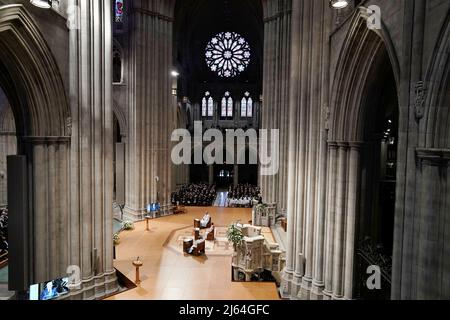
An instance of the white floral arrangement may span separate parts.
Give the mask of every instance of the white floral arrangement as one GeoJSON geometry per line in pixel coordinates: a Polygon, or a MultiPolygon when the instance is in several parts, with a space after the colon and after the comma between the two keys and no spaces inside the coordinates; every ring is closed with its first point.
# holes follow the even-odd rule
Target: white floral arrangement
{"type": "Polygon", "coordinates": [[[134,223],[130,221],[125,221],[124,223],[123,221],[122,228],[125,230],[133,230],[134,228],[134,223]]]}
{"type": "Polygon", "coordinates": [[[120,238],[118,234],[117,233],[113,235],[113,241],[116,246],[120,241],[120,238]]]}

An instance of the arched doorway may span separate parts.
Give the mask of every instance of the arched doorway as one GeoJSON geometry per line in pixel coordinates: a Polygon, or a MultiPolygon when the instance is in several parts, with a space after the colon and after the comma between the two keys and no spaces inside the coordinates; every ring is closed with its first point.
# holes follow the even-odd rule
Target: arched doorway
{"type": "Polygon", "coordinates": [[[397,58],[388,34],[385,29],[374,31],[367,28],[363,10],[354,15],[335,70],[331,100],[333,113],[332,127],[329,132],[328,151],[328,175],[326,232],[325,247],[325,287],[323,293],[327,298],[336,299],[374,298],[381,299],[389,299],[391,290],[393,237],[395,204],[397,153],[399,119],[403,119],[399,113],[398,96],[399,66],[397,58]],[[381,276],[383,290],[367,292],[367,285],[369,266],[376,267],[377,274],[381,276]]]}
{"type": "Polygon", "coordinates": [[[359,213],[356,219],[355,284],[353,299],[380,299],[389,300],[391,295],[393,242],[397,176],[397,160],[399,109],[398,104],[397,87],[387,52],[384,48],[379,54],[370,71],[371,79],[365,90],[363,103],[365,111],[364,132],[364,139],[361,148],[361,165],[360,172],[361,176],[359,213]],[[381,272],[381,289],[374,290],[367,287],[368,267],[377,266],[381,272]]]}
{"type": "Polygon", "coordinates": [[[20,157],[14,159],[15,166],[23,179],[18,188],[24,192],[8,190],[8,210],[14,213],[9,220],[9,238],[10,266],[9,279],[14,279],[9,284],[9,290],[25,291],[29,285],[59,278],[66,273],[68,262],[68,235],[59,227],[68,225],[69,213],[69,184],[70,110],[66,99],[65,90],[57,65],[49,48],[30,16],[22,5],[0,6],[0,86],[8,99],[14,118],[17,137],[17,153],[20,157]],[[46,257],[54,257],[51,262],[46,257]],[[58,237],[53,236],[58,232],[58,237]]]}

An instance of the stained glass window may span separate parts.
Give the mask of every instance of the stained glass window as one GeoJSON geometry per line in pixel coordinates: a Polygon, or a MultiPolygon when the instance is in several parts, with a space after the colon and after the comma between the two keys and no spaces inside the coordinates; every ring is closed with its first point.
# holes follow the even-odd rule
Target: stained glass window
{"type": "Polygon", "coordinates": [[[222,32],[213,37],[207,46],[205,54],[206,58],[206,62],[211,71],[216,72],[219,76],[228,78],[237,76],[247,68],[250,62],[251,51],[248,42],[240,35],[234,32],[222,32]]]}
{"type": "Polygon", "coordinates": [[[213,117],[214,113],[214,101],[210,94],[210,92],[206,92],[204,97],[202,100],[202,117],[213,117]]]}
{"type": "Polygon", "coordinates": [[[244,118],[249,118],[253,117],[253,101],[251,97],[249,92],[246,92],[244,96],[241,101],[241,117],[244,118]]]}
{"type": "Polygon", "coordinates": [[[204,98],[202,100],[202,117],[206,117],[207,115],[207,100],[208,99],[204,98]]]}
{"type": "Polygon", "coordinates": [[[242,98],[241,103],[241,117],[246,117],[247,115],[247,100],[244,98],[242,98]]]}
{"type": "Polygon", "coordinates": [[[124,0],[115,0],[115,22],[117,23],[121,23],[123,22],[124,8],[124,0]]]}
{"type": "Polygon", "coordinates": [[[233,116],[233,100],[231,97],[229,92],[226,92],[224,97],[222,98],[221,109],[221,117],[226,118],[232,118],[233,116]]]}
{"type": "Polygon", "coordinates": [[[214,102],[212,97],[209,97],[208,102],[208,117],[213,117],[214,115],[214,102]]]}

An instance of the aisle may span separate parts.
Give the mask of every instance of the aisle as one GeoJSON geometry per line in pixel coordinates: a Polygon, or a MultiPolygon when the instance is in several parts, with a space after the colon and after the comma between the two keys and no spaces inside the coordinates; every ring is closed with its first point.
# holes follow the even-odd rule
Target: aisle
{"type": "Polygon", "coordinates": [[[228,197],[228,192],[226,191],[222,191],[224,192],[218,192],[217,195],[216,199],[214,203],[214,207],[227,207],[228,197]]]}

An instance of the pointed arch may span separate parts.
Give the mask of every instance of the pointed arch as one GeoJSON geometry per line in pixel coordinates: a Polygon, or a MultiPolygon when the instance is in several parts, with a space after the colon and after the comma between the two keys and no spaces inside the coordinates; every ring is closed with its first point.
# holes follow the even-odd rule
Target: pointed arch
{"type": "Polygon", "coordinates": [[[400,72],[399,64],[396,52],[386,27],[382,22],[382,30],[372,30],[367,27],[367,8],[361,7],[355,13],[352,19],[348,33],[341,50],[333,81],[331,100],[332,112],[332,127],[330,131],[330,141],[361,141],[364,129],[362,121],[364,117],[362,107],[362,100],[371,69],[379,56],[386,50],[392,67],[398,94],[399,90],[400,72]]]}
{"type": "Polygon", "coordinates": [[[424,114],[424,120],[421,125],[421,139],[419,143],[424,148],[450,149],[450,112],[449,108],[450,102],[450,12],[449,10],[441,31],[437,44],[433,53],[431,63],[426,78],[426,82],[429,86],[429,92],[426,99],[424,114]]]}
{"type": "Polygon", "coordinates": [[[127,119],[125,114],[122,109],[117,103],[114,99],[113,104],[113,112],[117,119],[119,123],[120,129],[122,136],[126,136],[128,132],[128,128],[127,119]]]}
{"type": "Polygon", "coordinates": [[[70,111],[62,79],[58,67],[49,47],[29,14],[22,4],[0,6],[0,83],[4,88],[15,116],[17,133],[21,136],[68,136],[71,130],[67,130],[67,120],[70,116],[70,111]]]}

